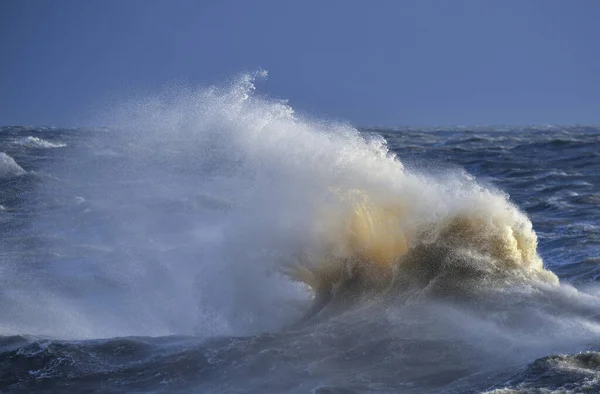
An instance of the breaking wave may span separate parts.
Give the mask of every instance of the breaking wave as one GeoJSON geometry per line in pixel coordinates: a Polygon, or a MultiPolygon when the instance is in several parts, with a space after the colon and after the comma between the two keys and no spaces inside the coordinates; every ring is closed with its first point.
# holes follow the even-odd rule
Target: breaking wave
{"type": "MultiPolygon", "coordinates": [[[[255,94],[254,79],[267,74],[243,75],[229,87],[173,94],[121,106],[110,118],[118,120],[115,127],[129,136],[136,129],[135,155],[151,152],[155,161],[168,151],[178,154],[189,166],[204,174],[203,190],[215,198],[227,199],[235,219],[225,227],[223,250],[218,253],[225,266],[243,277],[251,272],[254,281],[262,271],[280,272],[309,286],[315,296],[311,315],[327,305],[381,295],[417,294],[432,296],[469,294],[475,291],[525,283],[558,285],[557,276],[545,269],[537,250],[537,238],[530,221],[502,192],[480,185],[465,171],[407,168],[389,149],[381,136],[365,135],[349,125],[318,121],[298,116],[286,102],[262,98],[255,94]],[[218,197],[215,191],[226,185],[230,194],[218,197]]],[[[278,294],[265,296],[257,310],[262,310],[272,297],[281,298],[278,294]]],[[[235,283],[236,292],[246,285],[235,283]]]]}
{"type": "MultiPolygon", "coordinates": [[[[68,272],[63,282],[27,273],[28,285],[15,284],[10,305],[18,305],[3,332],[91,338],[131,335],[245,335],[284,328],[291,324],[374,301],[382,305],[416,299],[443,300],[482,299],[496,293],[535,288],[562,290],[557,277],[545,267],[537,251],[537,238],[530,221],[503,192],[481,184],[461,169],[440,169],[426,163],[406,166],[392,153],[383,137],[361,132],[351,126],[297,115],[287,102],[265,98],[255,92],[254,80],[267,74],[244,75],[227,86],[195,90],[175,89],[154,97],[137,98],[105,110],[93,123],[107,125],[64,152],[60,163],[49,170],[60,182],[35,194],[42,201],[61,201],[66,205],[37,218],[34,228],[43,231],[52,227],[51,245],[57,257],[56,272],[68,272]],[[82,270],[68,268],[72,258],[82,270]],[[23,293],[22,289],[35,283],[35,290],[23,293]]],[[[582,302],[587,314],[591,300],[582,302]]]]}
{"type": "Polygon", "coordinates": [[[0,180],[5,180],[9,179],[25,174],[26,172],[12,157],[3,152],[0,152],[0,180]]]}
{"type": "Polygon", "coordinates": [[[346,303],[350,297],[371,297],[375,294],[404,295],[408,292],[418,292],[422,295],[443,296],[509,285],[539,283],[558,285],[558,277],[544,268],[542,260],[537,253],[537,237],[528,218],[501,195],[482,188],[468,180],[461,186],[416,177],[404,173],[396,182],[411,185],[410,195],[430,193],[433,185],[438,195],[458,199],[445,206],[439,203],[422,208],[423,199],[408,200],[400,193],[387,195],[383,191],[371,198],[361,190],[343,194],[333,193],[339,211],[337,215],[320,214],[315,216],[315,225],[321,233],[318,237],[322,242],[318,247],[306,253],[302,260],[297,261],[288,269],[291,276],[309,285],[315,291],[318,308],[339,298],[346,303]],[[453,187],[462,189],[461,193],[452,192],[453,187]],[[421,216],[427,209],[428,217],[421,216]]]}
{"type": "Polygon", "coordinates": [[[66,144],[63,143],[51,142],[38,137],[29,136],[24,139],[20,140],[19,143],[29,148],[59,148],[66,147],[66,144]]]}

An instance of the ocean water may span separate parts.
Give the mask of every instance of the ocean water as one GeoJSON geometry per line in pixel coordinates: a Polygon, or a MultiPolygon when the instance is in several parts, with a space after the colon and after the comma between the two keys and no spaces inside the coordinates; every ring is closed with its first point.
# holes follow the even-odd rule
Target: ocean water
{"type": "Polygon", "coordinates": [[[92,127],[67,129],[14,126],[0,127],[0,279],[0,392],[222,393],[503,393],[600,392],[600,128],[576,126],[362,129],[297,113],[285,102],[255,93],[254,76],[246,75],[226,86],[171,91],[161,95],[127,100],[103,111],[92,127]]]}

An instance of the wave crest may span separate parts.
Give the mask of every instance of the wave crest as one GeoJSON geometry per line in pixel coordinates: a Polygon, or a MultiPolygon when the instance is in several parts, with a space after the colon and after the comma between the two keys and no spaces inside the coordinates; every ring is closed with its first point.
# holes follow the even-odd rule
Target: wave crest
{"type": "Polygon", "coordinates": [[[20,144],[29,148],[41,148],[39,149],[48,148],[59,148],[66,147],[66,144],[62,143],[51,142],[38,137],[30,136],[24,139],[19,141],[19,145],[20,144]]]}
{"type": "Polygon", "coordinates": [[[26,172],[12,157],[3,152],[0,152],[0,180],[6,180],[14,178],[21,175],[25,174],[26,172]]]}
{"type": "Polygon", "coordinates": [[[324,225],[331,232],[321,256],[306,254],[304,258],[294,262],[287,272],[295,279],[306,283],[315,293],[317,302],[315,308],[319,309],[331,302],[345,301],[375,294],[403,295],[410,291],[418,291],[423,294],[446,296],[492,287],[500,287],[516,283],[535,282],[558,285],[557,276],[544,268],[542,260],[537,252],[537,237],[528,218],[502,197],[480,188],[477,192],[486,194],[486,199],[480,199],[480,204],[434,216],[434,220],[420,221],[414,216],[410,201],[402,201],[392,204],[378,203],[376,199],[361,191],[352,191],[345,194],[334,192],[341,204],[347,204],[345,214],[337,216],[317,215],[324,221],[337,221],[324,225]]]}

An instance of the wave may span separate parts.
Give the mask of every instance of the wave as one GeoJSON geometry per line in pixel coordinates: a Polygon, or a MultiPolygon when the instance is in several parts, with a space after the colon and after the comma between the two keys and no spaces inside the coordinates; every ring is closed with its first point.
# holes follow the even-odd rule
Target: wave
{"type": "Polygon", "coordinates": [[[29,136],[24,139],[19,141],[19,145],[20,144],[29,148],[60,148],[68,146],[63,143],[51,142],[38,137],[29,136]]]}
{"type": "MultiPolygon", "coordinates": [[[[305,283],[316,293],[316,304],[319,308],[340,300],[347,303],[349,298],[384,294],[396,296],[417,291],[422,295],[443,296],[483,289],[535,282],[553,285],[559,284],[557,276],[543,267],[543,263],[537,252],[537,237],[528,218],[502,196],[479,187],[473,187],[468,195],[460,195],[461,203],[453,210],[435,213],[436,206],[427,207],[434,216],[428,219],[416,217],[415,212],[421,212],[423,208],[414,209],[422,200],[404,200],[400,194],[386,203],[374,203],[373,198],[360,191],[353,191],[342,197],[339,192],[334,193],[346,207],[346,214],[334,219],[326,215],[319,215],[315,225],[328,227],[328,234],[324,243],[325,248],[319,256],[308,255],[292,264],[287,271],[292,277],[305,283]]],[[[413,182],[412,187],[421,188],[422,182],[413,182]]]]}
{"type": "Polygon", "coordinates": [[[53,229],[47,241],[56,256],[63,256],[52,272],[69,272],[62,277],[49,277],[42,272],[14,275],[29,282],[9,281],[12,311],[1,331],[87,338],[129,335],[244,335],[277,330],[323,311],[348,310],[364,299],[383,303],[420,297],[434,300],[485,297],[486,293],[519,287],[560,288],[557,277],[545,267],[537,251],[537,238],[530,221],[503,192],[481,185],[464,170],[405,166],[379,134],[363,133],[350,125],[298,116],[287,102],[256,95],[254,81],[266,74],[243,75],[227,86],[196,89],[176,89],[154,97],[142,97],[119,103],[100,114],[94,123],[107,125],[107,129],[85,134],[85,141],[69,143],[71,148],[48,170],[61,184],[41,186],[36,198],[65,206],[35,217],[34,229],[53,229]],[[77,259],[81,272],[70,269],[69,259],[77,259]],[[111,302],[98,303],[99,296],[111,302]]]}
{"type": "Polygon", "coordinates": [[[500,388],[485,392],[487,394],[509,394],[547,392],[555,393],[572,392],[598,392],[600,388],[600,353],[595,351],[587,351],[578,354],[549,356],[537,360],[528,366],[525,370],[512,378],[500,388]]]}
{"type": "MultiPolygon", "coordinates": [[[[155,390],[164,387],[170,377],[166,371],[176,371],[179,377],[185,376],[186,380],[196,379],[200,380],[207,375],[202,369],[210,369],[211,365],[205,359],[203,349],[194,350],[194,338],[123,338],[108,340],[98,340],[83,342],[71,341],[61,341],[24,336],[0,337],[0,366],[3,372],[0,382],[3,391],[18,392],[46,391],[50,392],[79,391],[101,392],[106,391],[117,392],[146,391],[151,387],[155,390]],[[189,368],[193,361],[195,368],[189,368]],[[188,371],[184,375],[180,371],[188,371]]],[[[168,391],[180,391],[187,381],[173,377],[173,382],[178,390],[171,385],[168,391]]]]}
{"type": "Polygon", "coordinates": [[[12,157],[3,152],[0,152],[0,180],[6,180],[11,179],[24,174],[27,172],[20,166],[16,162],[12,157]]]}

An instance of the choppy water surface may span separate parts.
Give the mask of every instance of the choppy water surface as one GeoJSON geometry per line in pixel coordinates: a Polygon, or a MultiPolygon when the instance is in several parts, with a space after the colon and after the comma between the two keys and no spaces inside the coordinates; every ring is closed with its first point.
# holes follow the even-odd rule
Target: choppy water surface
{"type": "Polygon", "coordinates": [[[251,79],[247,76],[231,86],[125,103],[101,119],[107,128],[64,129],[25,127],[0,128],[0,379],[0,392],[254,392],[258,393],[439,392],[600,392],[600,129],[589,127],[478,128],[365,130],[298,117],[287,104],[255,96],[251,79]]]}

